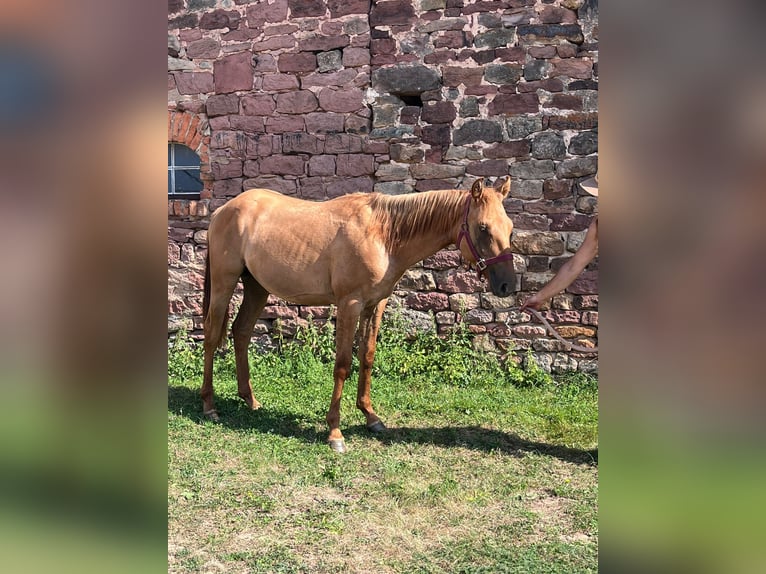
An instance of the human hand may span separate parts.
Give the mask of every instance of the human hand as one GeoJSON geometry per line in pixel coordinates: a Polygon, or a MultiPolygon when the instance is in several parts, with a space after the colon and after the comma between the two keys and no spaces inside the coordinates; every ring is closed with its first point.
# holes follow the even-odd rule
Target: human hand
{"type": "Polygon", "coordinates": [[[535,310],[539,310],[539,309],[545,301],[545,299],[541,297],[539,293],[535,293],[526,300],[520,307],[520,311],[524,311],[525,309],[530,308],[535,310]]]}

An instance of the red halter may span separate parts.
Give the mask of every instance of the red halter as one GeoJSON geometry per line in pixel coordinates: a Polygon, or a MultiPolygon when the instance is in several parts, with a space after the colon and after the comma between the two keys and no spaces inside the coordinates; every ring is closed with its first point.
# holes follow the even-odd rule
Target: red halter
{"type": "Polygon", "coordinates": [[[459,248],[464,237],[474,259],[479,279],[482,279],[482,273],[486,270],[488,266],[513,259],[513,254],[509,252],[503,253],[489,259],[485,259],[481,257],[472,240],[469,232],[468,219],[469,210],[472,197],[469,191],[465,207],[463,222],[455,244],[459,248]]]}

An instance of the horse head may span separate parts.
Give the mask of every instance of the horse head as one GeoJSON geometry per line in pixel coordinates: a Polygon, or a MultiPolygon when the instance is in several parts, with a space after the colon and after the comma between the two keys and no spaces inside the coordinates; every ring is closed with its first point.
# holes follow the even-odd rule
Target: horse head
{"type": "Polygon", "coordinates": [[[485,187],[483,177],[476,181],[470,191],[458,240],[458,246],[465,260],[473,263],[482,275],[486,271],[492,293],[500,297],[507,297],[516,290],[516,277],[510,245],[510,241],[513,225],[504,208],[503,201],[510,191],[510,176],[503,183],[494,187],[485,187]]]}

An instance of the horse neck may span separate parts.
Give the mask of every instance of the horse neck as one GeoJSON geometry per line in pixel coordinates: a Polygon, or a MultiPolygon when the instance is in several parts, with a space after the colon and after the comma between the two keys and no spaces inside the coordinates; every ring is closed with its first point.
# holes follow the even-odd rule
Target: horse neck
{"type": "Polygon", "coordinates": [[[416,263],[455,242],[463,220],[466,192],[459,190],[442,190],[416,194],[430,207],[428,211],[423,211],[421,215],[423,221],[418,221],[415,227],[417,231],[402,238],[392,248],[389,254],[407,269],[416,263]]]}

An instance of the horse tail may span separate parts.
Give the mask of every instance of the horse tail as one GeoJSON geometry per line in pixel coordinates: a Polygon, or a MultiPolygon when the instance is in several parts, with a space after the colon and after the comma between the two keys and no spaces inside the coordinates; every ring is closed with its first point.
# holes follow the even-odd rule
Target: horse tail
{"type": "MultiPolygon", "coordinates": [[[[210,261],[209,251],[205,259],[205,266],[203,291],[202,312],[203,322],[207,322],[210,304],[211,286],[210,261]]],[[[220,349],[225,346],[226,338],[226,326],[228,325],[229,317],[229,308],[228,304],[222,322],[223,323],[218,340],[214,342],[216,347],[220,349]]]]}
{"type": "Polygon", "coordinates": [[[211,285],[210,275],[210,271],[209,252],[205,258],[204,285],[203,290],[202,313],[203,321],[206,321],[209,309],[211,285]]]}

